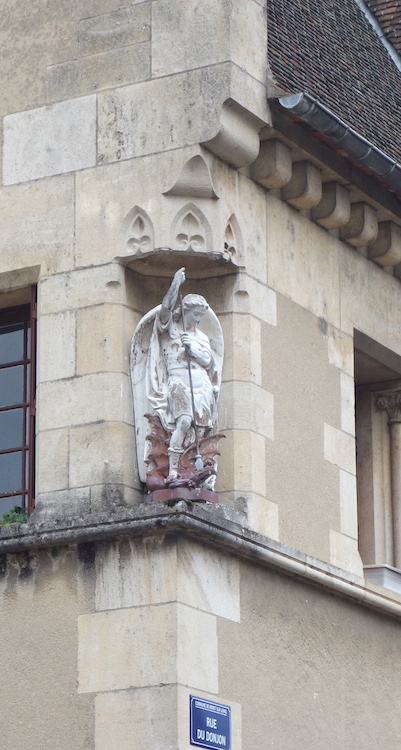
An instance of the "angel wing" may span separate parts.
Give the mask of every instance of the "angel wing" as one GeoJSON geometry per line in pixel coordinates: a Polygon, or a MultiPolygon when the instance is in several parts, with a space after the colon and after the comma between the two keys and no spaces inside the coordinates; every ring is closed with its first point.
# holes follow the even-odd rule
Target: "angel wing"
{"type": "MultiPolygon", "coordinates": [[[[141,481],[146,482],[147,462],[147,457],[150,446],[149,442],[146,438],[149,431],[149,423],[145,414],[154,412],[154,399],[149,400],[147,385],[150,376],[149,367],[157,368],[158,372],[152,374],[152,381],[155,376],[160,385],[158,397],[163,398],[163,379],[168,378],[164,370],[164,362],[159,360],[155,363],[155,351],[150,358],[150,346],[155,346],[154,337],[155,319],[162,305],[158,305],[143,316],[134,333],[131,346],[131,379],[133,399],[138,468],[141,481]]],[[[215,366],[215,376],[214,383],[217,393],[217,399],[220,392],[224,352],[224,344],[223,335],[220,323],[214,312],[210,307],[202,317],[198,329],[208,336],[213,353],[215,366]]]]}

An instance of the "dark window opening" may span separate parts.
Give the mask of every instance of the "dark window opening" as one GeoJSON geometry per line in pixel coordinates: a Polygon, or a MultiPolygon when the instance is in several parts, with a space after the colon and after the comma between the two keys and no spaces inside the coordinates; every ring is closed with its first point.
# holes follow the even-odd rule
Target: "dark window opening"
{"type": "Polygon", "coordinates": [[[34,447],[35,425],[35,371],[36,319],[36,288],[32,288],[31,303],[17,307],[0,310],[0,516],[17,505],[31,513],[34,506],[34,447]]]}

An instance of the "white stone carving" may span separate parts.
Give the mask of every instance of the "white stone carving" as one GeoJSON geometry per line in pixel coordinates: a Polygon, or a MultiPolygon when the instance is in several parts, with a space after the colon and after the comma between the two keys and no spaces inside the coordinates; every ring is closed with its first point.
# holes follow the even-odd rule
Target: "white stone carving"
{"type": "Polygon", "coordinates": [[[131,255],[135,255],[148,252],[154,249],[154,232],[152,223],[150,218],[146,212],[138,206],[134,206],[129,213],[124,221],[124,225],[128,227],[127,232],[127,254],[131,255]]]}
{"type": "Polygon", "coordinates": [[[195,204],[189,203],[181,209],[173,223],[172,236],[172,247],[177,250],[184,251],[191,250],[195,252],[200,252],[208,250],[212,251],[212,235],[210,226],[205,216],[195,204]]]}
{"type": "Polygon", "coordinates": [[[224,346],[221,326],[216,316],[202,296],[194,294],[187,295],[180,301],[180,288],[186,278],[183,267],[175,275],[162,303],[144,316],[136,329],[132,343],[131,367],[139,474],[141,479],[152,490],[173,486],[199,486],[211,489],[216,472],[214,458],[217,453],[217,406],[220,390],[224,346]]]}

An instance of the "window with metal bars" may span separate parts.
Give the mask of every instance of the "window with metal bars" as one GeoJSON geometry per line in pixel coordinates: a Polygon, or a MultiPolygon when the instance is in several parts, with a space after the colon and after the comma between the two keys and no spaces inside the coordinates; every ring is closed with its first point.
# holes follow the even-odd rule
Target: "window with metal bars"
{"type": "Polygon", "coordinates": [[[0,516],[16,506],[32,512],[34,505],[34,476],[35,392],[36,300],[36,288],[32,288],[30,304],[0,310],[0,516]]]}

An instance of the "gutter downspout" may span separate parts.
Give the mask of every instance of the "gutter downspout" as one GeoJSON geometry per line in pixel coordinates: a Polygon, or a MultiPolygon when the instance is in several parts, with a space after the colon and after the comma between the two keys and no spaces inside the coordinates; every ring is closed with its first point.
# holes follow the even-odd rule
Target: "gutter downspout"
{"type": "Polygon", "coordinates": [[[382,180],[386,185],[401,195],[401,166],[347,125],[329,110],[308,94],[304,92],[278,98],[278,102],[286,110],[310,125],[312,129],[324,135],[329,140],[344,151],[356,161],[382,180]]]}

